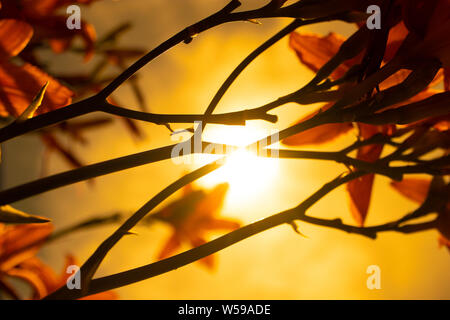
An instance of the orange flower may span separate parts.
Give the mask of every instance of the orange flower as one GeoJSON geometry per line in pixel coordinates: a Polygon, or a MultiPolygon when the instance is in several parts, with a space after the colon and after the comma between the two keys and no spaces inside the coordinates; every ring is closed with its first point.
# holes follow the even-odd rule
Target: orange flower
{"type": "MultiPolygon", "coordinates": [[[[8,284],[7,277],[21,279],[30,285],[33,290],[32,299],[41,299],[65,284],[70,275],[65,272],[69,265],[77,265],[75,259],[71,256],[66,257],[66,264],[61,275],[57,276],[52,269],[35,256],[36,254],[52,232],[53,228],[52,223],[46,223],[42,224],[31,224],[8,227],[0,224],[0,290],[6,291],[12,298],[16,299],[20,298],[16,291],[8,284]]],[[[106,300],[117,299],[117,293],[109,291],[85,297],[84,299],[95,300],[106,300]]]]}
{"type": "Polygon", "coordinates": [[[54,52],[59,53],[68,49],[76,36],[80,36],[83,40],[85,44],[85,60],[89,60],[93,55],[96,36],[94,27],[90,24],[82,20],[80,29],[69,30],[66,25],[67,16],[57,14],[58,9],[74,4],[89,4],[96,0],[42,0],[38,1],[32,0],[4,0],[2,9],[0,13],[1,17],[13,18],[23,20],[32,25],[35,31],[34,42],[40,42],[47,41],[54,52]]]}
{"type": "Polygon", "coordinates": [[[9,294],[16,298],[19,297],[7,283],[7,277],[19,277],[29,279],[28,283],[38,280],[38,276],[34,273],[22,269],[20,266],[23,262],[34,257],[40,247],[51,233],[53,228],[51,223],[46,223],[42,224],[31,224],[7,227],[0,225],[0,288],[9,288],[9,294]]]}
{"type": "MultiPolygon", "coordinates": [[[[213,190],[206,192],[203,190],[193,190],[191,186],[184,187],[184,196],[180,199],[171,203],[160,211],[154,214],[149,217],[150,221],[154,219],[165,222],[172,226],[173,230],[172,236],[169,239],[159,255],[159,259],[163,259],[170,256],[180,247],[183,242],[187,242],[194,247],[200,246],[208,241],[204,238],[209,231],[220,230],[233,230],[240,227],[240,223],[234,220],[217,217],[217,213],[221,208],[226,193],[229,187],[227,183],[223,183],[216,186],[213,190]]],[[[213,268],[215,264],[214,256],[210,255],[200,260],[203,264],[209,268],[213,268]]]]}
{"type": "MultiPolygon", "coordinates": [[[[315,35],[305,35],[294,32],[290,38],[290,44],[303,64],[307,65],[312,71],[317,71],[331,58],[337,53],[340,47],[345,42],[344,38],[334,33],[322,37],[315,35]]],[[[320,144],[328,142],[348,132],[354,128],[351,122],[345,123],[336,123],[323,125],[313,128],[292,136],[283,140],[283,143],[290,146],[299,146],[309,144],[320,144]]],[[[363,225],[366,217],[369,206],[374,175],[366,175],[349,183],[347,187],[350,197],[350,206],[352,214],[358,224],[363,225]]],[[[378,160],[383,148],[380,144],[362,148],[358,151],[357,158],[361,160],[372,162],[378,160]]],[[[359,130],[362,139],[367,139],[377,133],[382,133],[387,134],[394,129],[390,126],[375,126],[363,124],[358,124],[359,130]]],[[[363,54],[361,54],[356,57],[343,63],[332,74],[330,78],[335,79],[341,78],[353,66],[361,61],[363,54]]],[[[404,32],[404,27],[401,25],[396,25],[390,35],[390,41],[394,44],[392,47],[388,46],[387,52],[392,56],[399,47],[398,42],[404,32]]],[[[406,78],[407,74],[403,72],[395,75],[389,78],[381,84],[382,89],[387,88],[402,81],[406,78]]],[[[319,110],[300,119],[297,123],[302,122],[312,117],[320,111],[319,110]]],[[[332,107],[333,103],[328,103],[321,109],[326,110],[332,107]]]]}
{"type": "MultiPolygon", "coordinates": [[[[323,37],[312,34],[300,34],[294,31],[290,37],[290,45],[297,55],[302,63],[309,67],[312,71],[316,72],[336,54],[345,40],[342,36],[332,33],[323,37]]],[[[284,144],[291,146],[300,146],[310,144],[321,144],[331,141],[353,129],[352,123],[333,123],[319,126],[294,135],[283,140],[284,144]]],[[[350,206],[352,214],[359,225],[363,226],[369,207],[374,175],[367,175],[346,184],[350,199],[350,206]]],[[[383,59],[385,64],[394,58],[410,32],[403,22],[399,22],[390,30],[383,59]]],[[[357,124],[361,139],[368,139],[375,134],[380,133],[388,135],[395,131],[395,125],[376,126],[364,124],[357,124]]],[[[373,145],[364,147],[358,150],[357,159],[370,162],[378,160],[383,149],[383,145],[373,145]]],[[[342,78],[350,68],[362,62],[364,51],[355,57],[342,63],[330,76],[333,80],[342,78]]],[[[407,70],[400,70],[379,84],[380,89],[384,90],[394,86],[404,81],[411,72],[407,70]]],[[[381,110],[392,109],[404,104],[416,102],[430,97],[439,91],[428,88],[405,101],[387,107],[381,110]]],[[[307,120],[322,110],[326,110],[333,106],[334,102],[330,102],[318,110],[300,119],[297,123],[307,120]]],[[[447,124],[446,120],[439,116],[432,125],[442,129],[447,124]]],[[[431,87],[441,81],[445,72],[436,74],[435,80],[428,86],[431,87]]],[[[350,84],[345,84],[341,87],[351,89],[350,84]]]]}
{"type": "MultiPolygon", "coordinates": [[[[20,271],[16,276],[24,280],[32,285],[34,292],[33,299],[41,299],[55,291],[61,286],[65,286],[70,276],[66,271],[69,266],[74,265],[78,265],[74,257],[69,254],[66,258],[66,263],[60,275],[58,275],[48,266],[39,259],[35,257],[28,259],[19,265],[20,271]]],[[[118,299],[118,295],[113,291],[107,291],[81,298],[80,300],[114,300],[118,299]]]]}
{"type": "MultiPolygon", "coordinates": [[[[350,206],[351,212],[356,222],[361,226],[363,226],[368,212],[375,175],[373,174],[368,174],[347,183],[347,188],[350,198],[350,206]]],[[[383,145],[375,144],[373,145],[369,145],[358,149],[356,158],[368,162],[374,162],[378,160],[383,149],[383,145]]],[[[368,139],[378,133],[388,134],[389,126],[375,126],[364,124],[358,124],[358,125],[362,139],[368,139]]]]}
{"type": "Polygon", "coordinates": [[[31,26],[25,22],[12,19],[2,19],[0,22],[0,116],[6,116],[10,115],[16,117],[20,115],[26,108],[40,89],[48,80],[49,84],[43,100],[42,105],[37,111],[38,114],[67,105],[71,102],[72,91],[62,85],[56,80],[41,70],[27,63],[20,65],[14,64],[8,61],[8,59],[20,53],[28,43],[33,34],[33,30],[31,26]]]}

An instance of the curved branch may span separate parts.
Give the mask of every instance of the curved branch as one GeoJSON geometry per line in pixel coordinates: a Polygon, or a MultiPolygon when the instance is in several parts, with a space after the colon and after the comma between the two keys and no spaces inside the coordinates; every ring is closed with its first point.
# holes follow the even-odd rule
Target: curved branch
{"type": "MultiPolygon", "coordinates": [[[[43,193],[48,191],[112,173],[148,164],[173,158],[172,150],[178,145],[176,144],[171,145],[113,159],[85,166],[39,179],[1,191],[0,192],[0,205],[8,204],[43,193]]],[[[414,173],[410,171],[418,171],[417,166],[399,167],[394,168],[376,163],[371,163],[352,158],[345,154],[351,151],[350,147],[355,148],[364,145],[368,145],[367,141],[363,141],[337,152],[306,151],[294,150],[260,149],[256,150],[256,155],[262,157],[272,157],[283,159],[310,159],[334,161],[340,163],[364,170],[388,176],[394,179],[400,179],[402,173],[414,173]]],[[[185,149],[186,153],[175,155],[178,156],[184,156],[199,153],[206,153],[216,155],[226,155],[241,148],[234,146],[215,143],[203,142],[200,150],[191,142],[191,146],[185,149]]],[[[373,139],[371,143],[378,143],[382,140],[377,139],[373,139]]],[[[250,151],[255,150],[249,147],[250,151]]],[[[419,169],[423,169],[422,165],[419,169]]]]}
{"type": "MultiPolygon", "coordinates": [[[[110,276],[92,280],[90,281],[88,290],[69,290],[64,286],[44,299],[77,299],[85,296],[119,287],[147,279],[170,271],[198,260],[232,245],[256,234],[272,228],[281,224],[288,223],[305,212],[310,207],[324,196],[337,187],[362,175],[360,172],[353,172],[346,176],[337,178],[326,184],[295,208],[281,212],[238,229],[231,232],[207,243],[177,255],[148,265],[123,272],[110,276]]],[[[143,214],[140,209],[117,231],[109,238],[102,245],[91,258],[97,254],[99,249],[103,254],[104,249],[119,240],[128,229],[136,224],[148,211],[143,214]]],[[[182,178],[184,183],[188,183],[194,172],[197,176],[201,168],[182,178]]]]}

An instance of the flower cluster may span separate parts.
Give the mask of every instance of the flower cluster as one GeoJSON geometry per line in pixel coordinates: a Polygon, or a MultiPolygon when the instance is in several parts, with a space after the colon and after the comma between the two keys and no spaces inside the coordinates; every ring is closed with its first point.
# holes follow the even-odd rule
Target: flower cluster
{"type": "MultiPolygon", "coordinates": [[[[319,92],[322,97],[316,101],[329,101],[318,110],[296,122],[301,123],[324,111],[336,109],[353,111],[347,119],[322,125],[283,139],[284,144],[291,146],[316,145],[325,143],[354,130],[359,139],[366,140],[377,134],[393,137],[399,132],[411,132],[410,136],[399,148],[412,150],[404,160],[416,161],[437,149],[448,155],[450,144],[450,43],[448,35],[450,31],[450,1],[446,0],[417,1],[405,0],[377,1],[383,13],[382,18],[383,26],[381,30],[368,30],[364,22],[357,25],[358,30],[348,40],[334,32],[324,36],[314,34],[293,32],[290,37],[290,46],[304,65],[319,75],[325,71],[330,70],[327,80],[337,88],[329,100],[324,94],[330,91],[319,92]],[[335,68],[328,69],[331,63],[335,68]]],[[[363,227],[368,212],[374,178],[374,174],[368,174],[346,184],[350,200],[351,211],[356,222],[363,227]]],[[[425,201],[430,181],[406,179],[401,182],[393,181],[393,186],[403,194],[421,203],[425,201]]],[[[359,148],[356,155],[357,159],[369,162],[375,162],[379,160],[385,146],[380,143],[359,148]]],[[[439,210],[441,222],[438,227],[442,236],[442,242],[448,245],[450,229],[449,216],[450,201],[439,210]]],[[[441,195],[449,199],[448,186],[443,182],[441,195]]],[[[330,6],[335,2],[327,1],[330,6]]],[[[353,1],[342,1],[349,4],[353,1]]]]}

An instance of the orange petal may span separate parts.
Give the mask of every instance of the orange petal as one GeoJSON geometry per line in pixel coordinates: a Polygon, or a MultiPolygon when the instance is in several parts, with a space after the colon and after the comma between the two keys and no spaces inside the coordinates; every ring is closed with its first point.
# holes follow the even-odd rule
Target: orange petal
{"type": "MultiPolygon", "coordinates": [[[[44,285],[48,294],[52,292],[57,289],[61,285],[58,278],[53,270],[39,259],[35,257],[31,258],[26,260],[13,270],[26,270],[36,274],[44,285]]],[[[35,297],[41,294],[36,292],[35,297]]]]}
{"type": "Polygon", "coordinates": [[[449,116],[437,118],[435,122],[434,123],[434,128],[441,132],[450,130],[450,114],[449,116]]]}
{"type": "MultiPolygon", "coordinates": [[[[212,254],[211,254],[199,260],[198,262],[202,263],[204,266],[211,270],[215,269],[216,265],[216,260],[214,255],[212,254]]],[[[199,237],[192,237],[190,240],[193,247],[197,247],[206,243],[206,240],[203,239],[199,237]]]]}
{"type": "Polygon", "coordinates": [[[215,270],[217,265],[216,262],[215,256],[212,254],[208,256],[199,260],[198,262],[202,264],[207,268],[210,270],[215,270]]]}
{"type": "Polygon", "coordinates": [[[401,181],[392,181],[391,186],[403,195],[409,199],[421,204],[425,201],[429,188],[430,184],[430,180],[421,179],[415,178],[408,178],[401,181]]]}
{"type": "Polygon", "coordinates": [[[450,240],[441,235],[440,235],[438,239],[439,245],[440,247],[445,246],[446,246],[450,253],[450,240]]]}
{"type": "Polygon", "coordinates": [[[181,241],[178,235],[174,232],[165,245],[161,251],[158,257],[158,259],[164,259],[172,255],[181,245],[181,241]]]}
{"type": "Polygon", "coordinates": [[[92,57],[94,53],[95,44],[96,38],[96,33],[95,29],[92,25],[88,23],[82,22],[82,27],[81,32],[80,34],[83,39],[85,43],[85,55],[84,59],[85,61],[89,61],[92,57]]]}
{"type": "MultiPolygon", "coordinates": [[[[345,38],[335,33],[330,33],[326,36],[323,37],[315,34],[302,34],[295,32],[290,34],[289,45],[296,53],[301,62],[313,71],[316,72],[336,54],[342,44],[345,40],[345,38]]],[[[333,73],[331,76],[335,79],[342,77],[354,63],[343,63],[333,73]]]]}
{"type": "MultiPolygon", "coordinates": [[[[350,206],[351,212],[358,225],[363,226],[368,213],[375,174],[368,174],[347,183],[347,188],[350,198],[350,206]]],[[[358,149],[357,155],[357,159],[369,162],[374,162],[379,159],[380,156],[383,149],[383,145],[369,145],[358,149]]],[[[386,133],[388,130],[388,126],[375,126],[363,124],[358,124],[361,137],[365,140],[380,132],[386,133]]]]}
{"type": "Polygon", "coordinates": [[[43,224],[35,224],[21,225],[8,228],[6,230],[0,237],[0,271],[5,271],[13,267],[34,255],[53,230],[53,227],[51,223],[45,223],[43,224]]]}
{"type": "Polygon", "coordinates": [[[5,57],[10,57],[18,55],[25,47],[27,45],[33,34],[33,28],[27,23],[22,21],[11,19],[2,19],[0,22],[0,56],[5,57]]]}
{"type": "Polygon", "coordinates": [[[51,39],[49,40],[49,44],[53,52],[59,54],[64,52],[70,48],[71,42],[72,39],[68,38],[68,39],[63,38],[61,39],[51,39]]]}
{"type": "Polygon", "coordinates": [[[47,74],[39,69],[29,64],[25,64],[21,66],[14,65],[5,61],[0,61],[0,116],[6,116],[11,115],[16,117],[22,113],[29,105],[35,96],[47,81],[49,82],[41,107],[37,111],[37,115],[45,112],[65,106],[70,103],[73,92],[64,86],[47,74]]]}
{"type": "Polygon", "coordinates": [[[406,27],[403,22],[400,22],[392,28],[389,32],[388,40],[383,60],[385,61],[389,61],[394,57],[401,45],[403,41],[406,37],[409,31],[406,27]]]}
{"type": "Polygon", "coordinates": [[[347,185],[347,190],[349,194],[350,198],[350,209],[353,217],[359,226],[363,226],[367,215],[370,203],[371,196],[374,178],[374,174],[368,174],[357,179],[350,181],[347,185]]]}
{"type": "Polygon", "coordinates": [[[446,91],[450,91],[450,67],[446,68],[444,68],[444,87],[446,91]]]}
{"type": "Polygon", "coordinates": [[[403,69],[402,69],[397,72],[382,82],[381,82],[379,86],[380,90],[385,90],[391,87],[399,84],[403,82],[409,75],[412,71],[403,69]]]}
{"type": "MultiPolygon", "coordinates": [[[[346,133],[353,128],[352,123],[333,123],[319,126],[302,132],[294,135],[282,140],[282,143],[289,146],[299,146],[311,144],[320,144],[324,143],[329,142],[346,133]]],[[[321,110],[326,110],[330,108],[333,103],[328,103],[322,108],[300,119],[296,124],[303,122],[311,118],[317,114],[321,110]]]]}
{"type": "MultiPolygon", "coordinates": [[[[383,134],[389,134],[395,130],[395,127],[387,125],[383,126],[370,125],[361,123],[357,123],[359,128],[361,137],[363,140],[367,140],[376,134],[382,133],[383,134]]],[[[374,144],[376,145],[371,145],[365,146],[359,149],[357,153],[357,159],[369,162],[374,162],[379,159],[384,145],[380,145],[374,144]]]]}
{"type": "Polygon", "coordinates": [[[33,290],[33,299],[41,299],[49,294],[46,287],[39,275],[30,270],[17,268],[13,268],[6,272],[7,275],[12,277],[21,279],[28,283],[28,284],[32,286],[33,290]]]}
{"type": "Polygon", "coordinates": [[[238,229],[241,225],[241,223],[237,221],[229,219],[215,219],[217,218],[210,220],[208,223],[208,229],[215,230],[233,230],[238,229]]]}
{"type": "Polygon", "coordinates": [[[222,206],[227,192],[229,188],[229,183],[222,183],[217,185],[210,191],[199,201],[195,207],[195,219],[202,216],[206,216],[210,217],[219,211],[222,206]]]}

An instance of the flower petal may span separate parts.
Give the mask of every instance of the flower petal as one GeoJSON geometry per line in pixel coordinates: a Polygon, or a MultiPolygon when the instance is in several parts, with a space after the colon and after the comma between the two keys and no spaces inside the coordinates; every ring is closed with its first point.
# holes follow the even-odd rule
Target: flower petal
{"type": "Polygon", "coordinates": [[[0,57],[10,57],[18,55],[26,46],[30,40],[33,34],[33,28],[27,23],[19,20],[11,19],[0,19],[0,57]]]}
{"type": "Polygon", "coordinates": [[[202,198],[197,204],[195,208],[195,218],[204,217],[212,217],[219,211],[223,204],[225,196],[228,191],[229,187],[229,183],[222,183],[217,185],[202,198]]]}
{"type": "Polygon", "coordinates": [[[350,209],[353,217],[359,226],[363,226],[367,215],[370,203],[371,196],[374,178],[374,174],[369,174],[348,182],[347,185],[347,190],[349,194],[350,198],[350,209]]]}
{"type": "MultiPolygon", "coordinates": [[[[375,174],[368,174],[347,183],[347,188],[350,198],[350,206],[351,212],[358,225],[363,226],[368,213],[375,174]]],[[[358,149],[357,155],[357,159],[369,162],[374,162],[379,159],[384,146],[376,144],[362,147],[363,148],[358,149]]],[[[378,133],[387,133],[391,129],[387,126],[375,126],[363,124],[358,124],[360,130],[360,134],[363,139],[366,140],[378,133]]]]}
{"type": "MultiPolygon", "coordinates": [[[[289,137],[282,140],[282,143],[289,146],[301,146],[311,144],[320,144],[332,141],[333,140],[346,133],[353,128],[352,123],[333,123],[331,124],[326,124],[304,131],[289,137]]],[[[332,103],[329,103],[322,108],[300,119],[297,123],[300,123],[309,119],[316,115],[321,110],[326,110],[332,106],[332,103]]]]}
{"type": "Polygon", "coordinates": [[[0,271],[7,271],[28,258],[32,257],[47,238],[52,233],[53,227],[51,223],[45,223],[43,224],[33,224],[21,225],[7,228],[1,236],[0,239],[0,271]]]}
{"type": "Polygon", "coordinates": [[[450,253],[450,240],[441,235],[440,235],[438,239],[439,245],[440,246],[446,246],[450,253]]]}
{"type": "MultiPolygon", "coordinates": [[[[315,34],[301,34],[296,32],[290,33],[289,45],[296,53],[301,62],[314,72],[316,72],[336,54],[341,46],[344,42],[345,38],[335,33],[330,33],[326,36],[323,37],[315,34]]],[[[331,78],[336,79],[342,77],[355,62],[350,60],[342,64],[332,73],[331,78]]]]}
{"type": "Polygon", "coordinates": [[[401,45],[408,34],[408,30],[404,24],[403,22],[398,23],[398,24],[391,28],[389,32],[387,44],[385,51],[385,54],[383,60],[386,61],[390,61],[396,54],[401,45]]]}
{"type": "MultiPolygon", "coordinates": [[[[216,260],[214,255],[212,254],[211,254],[199,260],[199,262],[203,264],[206,267],[211,270],[214,270],[216,266],[216,260]]],[[[200,237],[192,237],[190,240],[193,247],[197,247],[206,243],[206,242],[207,241],[200,237]]]]}
{"type": "Polygon", "coordinates": [[[36,299],[40,299],[57,289],[60,285],[59,280],[57,276],[53,270],[39,259],[35,257],[26,260],[14,269],[13,273],[19,270],[25,270],[35,274],[39,278],[41,283],[45,286],[45,292],[34,284],[30,283],[32,284],[35,290],[33,298],[36,299]]]}
{"type": "Polygon", "coordinates": [[[73,92],[66,87],[62,85],[56,80],[41,70],[29,64],[25,64],[21,66],[14,65],[5,61],[0,61],[0,116],[6,116],[11,115],[15,117],[19,116],[28,107],[35,96],[48,80],[49,84],[41,106],[36,112],[39,114],[65,106],[70,103],[73,92]]]}
{"type": "Polygon", "coordinates": [[[403,195],[409,199],[421,204],[425,201],[429,188],[430,184],[430,180],[414,178],[406,178],[401,181],[392,181],[391,186],[403,195]]]}
{"type": "Polygon", "coordinates": [[[33,299],[41,299],[46,296],[50,293],[48,292],[44,282],[39,276],[39,275],[32,271],[26,269],[14,268],[6,272],[8,276],[21,279],[28,283],[28,284],[32,286],[33,290],[33,299]]]}
{"type": "Polygon", "coordinates": [[[444,88],[446,91],[450,91],[450,67],[446,68],[444,68],[444,88]]]}
{"type": "Polygon", "coordinates": [[[208,229],[213,230],[233,230],[238,229],[241,225],[241,223],[237,221],[229,219],[212,219],[212,220],[208,222],[208,229]]]}
{"type": "Polygon", "coordinates": [[[174,232],[170,238],[167,241],[165,245],[161,251],[158,257],[158,259],[164,259],[171,256],[181,245],[181,242],[178,235],[174,232]]]}

